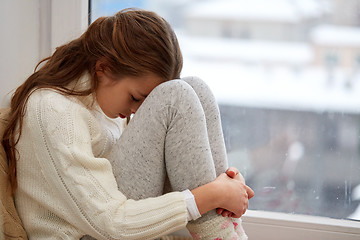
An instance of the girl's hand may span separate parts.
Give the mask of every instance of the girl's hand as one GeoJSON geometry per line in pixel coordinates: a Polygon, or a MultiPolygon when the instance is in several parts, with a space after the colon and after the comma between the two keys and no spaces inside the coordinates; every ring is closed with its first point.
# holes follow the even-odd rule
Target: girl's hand
{"type": "MultiPolygon", "coordinates": [[[[248,196],[248,200],[252,198],[254,195],[254,194],[253,190],[249,187],[245,185],[245,180],[243,176],[239,173],[238,169],[234,167],[231,167],[227,169],[226,174],[231,178],[236,179],[242,182],[246,187],[247,192],[248,196]]],[[[224,217],[238,217],[234,213],[227,210],[223,208],[217,208],[216,210],[218,214],[220,214],[224,217]]]]}
{"type": "Polygon", "coordinates": [[[225,173],[223,173],[213,182],[215,186],[214,189],[218,189],[219,193],[219,200],[218,205],[219,207],[227,210],[232,213],[231,217],[239,218],[247,211],[248,205],[249,195],[253,195],[253,191],[248,187],[240,180],[231,178],[225,173]]]}
{"type": "Polygon", "coordinates": [[[231,217],[238,218],[242,216],[246,211],[248,207],[248,201],[255,193],[247,186],[244,183],[242,176],[240,176],[237,170],[229,171],[229,175],[234,176],[234,178],[229,177],[226,173],[221,174],[213,181],[204,185],[198,187],[192,190],[191,191],[195,198],[196,203],[199,211],[201,215],[213,209],[220,208],[225,209],[231,213],[231,217]]]}

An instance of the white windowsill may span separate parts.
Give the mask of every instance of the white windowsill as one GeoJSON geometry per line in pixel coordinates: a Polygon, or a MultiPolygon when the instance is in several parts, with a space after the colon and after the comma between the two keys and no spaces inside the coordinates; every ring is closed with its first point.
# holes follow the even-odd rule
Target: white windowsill
{"type": "Polygon", "coordinates": [[[271,212],[255,210],[248,210],[246,214],[243,217],[244,228],[250,239],[254,239],[258,240],[265,239],[291,239],[293,240],[302,239],[360,239],[360,222],[348,220],[343,220],[321,217],[291,214],[271,212]]]}

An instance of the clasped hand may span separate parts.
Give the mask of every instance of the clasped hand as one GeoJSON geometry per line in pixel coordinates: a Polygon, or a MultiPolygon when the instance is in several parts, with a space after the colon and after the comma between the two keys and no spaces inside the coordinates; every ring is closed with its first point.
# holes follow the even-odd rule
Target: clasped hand
{"type": "Polygon", "coordinates": [[[223,215],[221,216],[227,217],[240,218],[246,211],[248,207],[248,200],[254,196],[254,191],[249,187],[245,184],[245,180],[236,168],[230,167],[227,171],[219,176],[216,180],[222,183],[225,187],[224,192],[226,201],[224,202],[224,206],[221,208],[217,208],[217,213],[223,215]]]}

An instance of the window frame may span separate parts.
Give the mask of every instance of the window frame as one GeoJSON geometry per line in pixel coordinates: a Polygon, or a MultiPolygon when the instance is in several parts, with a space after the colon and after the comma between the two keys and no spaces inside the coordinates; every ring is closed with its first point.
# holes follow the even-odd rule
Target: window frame
{"type": "MultiPolygon", "coordinates": [[[[360,239],[360,221],[344,220],[313,216],[273,212],[256,210],[248,210],[243,217],[244,228],[250,239],[262,240],[269,239],[287,240],[288,239],[298,240],[307,239],[327,239],[340,240],[347,239],[351,240],[360,239]]],[[[85,30],[89,23],[89,2],[92,0],[82,0],[78,1],[68,0],[57,1],[51,0],[51,12],[48,17],[51,23],[51,34],[50,39],[52,52],[58,46],[73,38],[75,34],[78,36],[85,30]]],[[[46,0],[39,3],[47,5],[46,0]]]]}
{"type": "MultiPolygon", "coordinates": [[[[51,0],[50,5],[50,13],[45,17],[49,18],[50,26],[50,32],[43,32],[42,35],[47,35],[50,42],[51,50],[52,53],[59,46],[79,36],[85,31],[89,23],[89,0],[79,0],[75,1],[69,0],[63,0],[59,1],[55,0],[51,0]]],[[[40,0],[41,8],[49,8],[49,1],[45,0],[40,0]]]]}

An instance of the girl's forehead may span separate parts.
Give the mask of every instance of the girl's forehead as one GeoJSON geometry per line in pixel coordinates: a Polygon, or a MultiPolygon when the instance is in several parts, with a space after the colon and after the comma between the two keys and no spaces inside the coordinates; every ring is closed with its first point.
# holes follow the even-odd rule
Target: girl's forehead
{"type": "Polygon", "coordinates": [[[127,80],[135,87],[139,89],[143,89],[145,90],[149,88],[151,88],[151,89],[163,82],[162,78],[159,77],[155,75],[144,75],[146,76],[134,77],[128,77],[127,80]]]}

